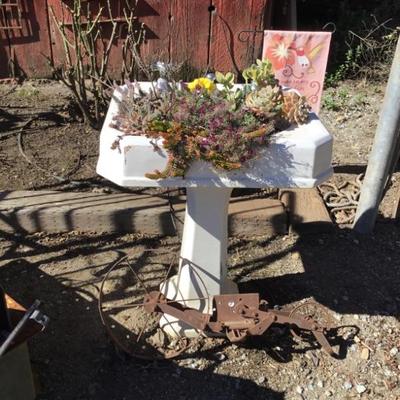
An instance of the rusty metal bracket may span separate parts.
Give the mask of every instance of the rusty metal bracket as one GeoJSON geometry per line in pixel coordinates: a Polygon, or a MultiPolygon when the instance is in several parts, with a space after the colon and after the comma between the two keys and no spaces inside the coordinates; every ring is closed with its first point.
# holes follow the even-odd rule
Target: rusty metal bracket
{"type": "Polygon", "coordinates": [[[336,355],[325,335],[325,331],[329,328],[322,325],[310,316],[292,315],[291,312],[272,310],[274,309],[264,311],[260,309],[259,295],[255,293],[224,295],[220,295],[214,296],[213,302],[214,306],[214,312],[212,315],[204,314],[197,310],[187,307],[176,301],[168,301],[161,292],[155,291],[145,295],[144,308],[149,313],[155,312],[167,314],[187,324],[192,327],[205,333],[220,334],[225,334],[228,339],[232,342],[236,342],[241,341],[248,336],[261,335],[265,333],[274,323],[295,327],[301,330],[308,331],[312,333],[317,341],[328,354],[333,356],[336,355]]]}

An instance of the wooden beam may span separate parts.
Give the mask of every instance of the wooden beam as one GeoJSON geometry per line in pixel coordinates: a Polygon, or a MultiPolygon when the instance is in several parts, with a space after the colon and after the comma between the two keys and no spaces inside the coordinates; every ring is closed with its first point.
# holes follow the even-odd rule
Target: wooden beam
{"type": "MultiPolygon", "coordinates": [[[[108,194],[81,192],[27,191],[0,192],[0,230],[7,233],[64,232],[72,231],[89,232],[127,232],[158,235],[171,235],[175,233],[168,202],[166,197],[137,194],[118,193],[108,194]]],[[[287,232],[287,223],[285,210],[281,202],[277,200],[232,198],[229,208],[229,234],[237,236],[252,236],[270,237],[287,232]]],[[[185,204],[185,198],[175,198],[174,203],[177,230],[181,230],[184,218],[185,204]]]]}
{"type": "Polygon", "coordinates": [[[248,35],[248,41],[243,42],[238,39],[239,33],[244,30],[262,31],[265,27],[265,22],[268,15],[268,10],[269,0],[232,0],[228,1],[222,0],[213,0],[211,5],[215,8],[212,14],[209,63],[211,67],[219,71],[226,72],[231,71],[237,73],[247,67],[258,58],[261,56],[263,38],[263,34],[252,34],[248,35]]]}
{"type": "Polygon", "coordinates": [[[286,189],[280,190],[279,198],[285,206],[289,216],[290,231],[294,231],[299,233],[312,232],[330,232],[333,228],[332,220],[320,195],[316,188],[310,189],[286,189]]]}

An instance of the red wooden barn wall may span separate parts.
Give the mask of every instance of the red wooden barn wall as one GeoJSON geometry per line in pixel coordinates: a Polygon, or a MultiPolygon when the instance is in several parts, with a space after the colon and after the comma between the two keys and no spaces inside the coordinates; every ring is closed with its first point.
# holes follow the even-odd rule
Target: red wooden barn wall
{"type": "MultiPolygon", "coordinates": [[[[223,71],[231,70],[236,71],[244,68],[261,54],[262,35],[249,35],[249,41],[243,43],[238,40],[238,33],[243,30],[261,30],[269,26],[268,17],[272,0],[139,0],[137,13],[140,22],[144,22],[146,29],[146,41],[142,45],[140,51],[143,57],[148,61],[159,59],[171,62],[185,62],[197,69],[213,68],[223,71]]],[[[74,0],[7,0],[19,2],[22,11],[21,20],[22,29],[0,30],[0,77],[8,76],[10,59],[14,60],[23,75],[30,77],[51,77],[51,70],[46,59],[47,56],[57,64],[62,63],[64,58],[62,43],[57,28],[49,11],[50,6],[59,20],[63,18],[63,3],[70,3],[74,0]]],[[[110,66],[111,74],[117,76],[121,66],[121,53],[118,48],[121,39],[116,39],[113,47],[110,66]]],[[[112,0],[112,6],[117,18],[122,16],[121,10],[125,0],[112,0]]],[[[3,21],[0,14],[0,27],[19,17],[9,11],[6,15],[9,21],[3,21]]],[[[104,0],[97,0],[92,3],[95,9],[100,4],[104,4],[104,0]]],[[[64,12],[64,18],[67,22],[68,13],[64,12]]]]}

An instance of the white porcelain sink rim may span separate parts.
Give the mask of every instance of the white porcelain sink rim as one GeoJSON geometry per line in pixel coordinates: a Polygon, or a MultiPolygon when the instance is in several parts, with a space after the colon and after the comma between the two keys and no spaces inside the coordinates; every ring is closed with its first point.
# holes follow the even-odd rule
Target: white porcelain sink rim
{"type": "MultiPolygon", "coordinates": [[[[118,111],[117,99],[121,99],[121,93],[115,90],[100,137],[100,155],[97,168],[99,174],[121,186],[178,187],[210,186],[227,187],[313,187],[328,179],[332,172],[331,160],[332,154],[332,137],[315,114],[311,115],[310,123],[300,126],[293,126],[286,130],[271,135],[270,145],[261,151],[258,158],[248,162],[246,167],[230,172],[216,170],[208,163],[201,161],[194,162],[184,178],[171,178],[156,180],[148,179],[143,174],[127,173],[127,165],[133,165],[132,159],[140,163],[141,151],[154,151],[149,139],[144,136],[136,136],[126,135],[114,128],[109,127],[113,117],[118,111]],[[286,165],[278,156],[274,157],[274,151],[283,153],[289,157],[293,158],[293,165],[286,165]],[[121,137],[119,144],[121,151],[111,149],[112,142],[121,137]],[[262,170],[260,160],[266,161],[270,168],[267,172],[262,170]],[[317,162],[319,168],[314,168],[317,162]]],[[[167,156],[166,150],[162,150],[162,139],[155,141],[161,149],[158,155],[154,154],[154,162],[161,162],[161,158],[166,164],[167,156]]],[[[150,82],[141,83],[141,87],[150,88],[150,82]]],[[[155,169],[149,165],[147,172],[151,172],[155,169]]],[[[126,90],[126,86],[122,86],[121,90],[126,90]]]]}

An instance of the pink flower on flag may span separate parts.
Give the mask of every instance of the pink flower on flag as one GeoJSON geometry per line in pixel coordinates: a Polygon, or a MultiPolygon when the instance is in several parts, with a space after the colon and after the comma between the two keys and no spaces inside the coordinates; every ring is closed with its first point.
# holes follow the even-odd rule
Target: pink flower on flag
{"type": "Polygon", "coordinates": [[[292,65],[295,63],[296,55],[295,51],[291,48],[293,41],[294,37],[291,35],[284,36],[280,35],[274,35],[271,41],[271,45],[266,49],[266,56],[271,63],[274,70],[276,71],[284,68],[288,65],[292,65]]]}

